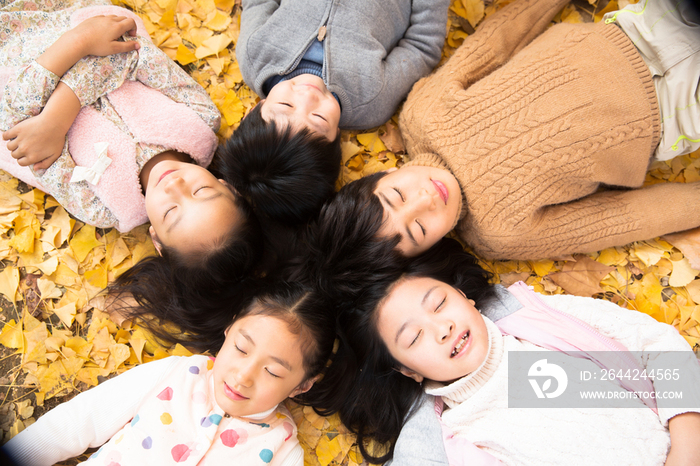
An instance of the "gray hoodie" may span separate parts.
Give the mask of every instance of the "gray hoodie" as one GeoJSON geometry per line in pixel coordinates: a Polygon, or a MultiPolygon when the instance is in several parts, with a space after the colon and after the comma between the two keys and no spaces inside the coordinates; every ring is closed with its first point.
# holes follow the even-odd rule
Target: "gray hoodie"
{"type": "Polygon", "coordinates": [[[323,38],[324,50],[323,80],[330,91],[337,95],[342,108],[340,127],[344,129],[363,129],[375,127],[388,121],[416,81],[430,72],[439,62],[446,32],[447,10],[451,0],[242,0],[241,31],[236,47],[236,57],[245,82],[260,96],[264,97],[262,86],[270,76],[287,74],[294,69],[313,40],[323,38]],[[320,32],[325,25],[325,36],[320,32]]]}

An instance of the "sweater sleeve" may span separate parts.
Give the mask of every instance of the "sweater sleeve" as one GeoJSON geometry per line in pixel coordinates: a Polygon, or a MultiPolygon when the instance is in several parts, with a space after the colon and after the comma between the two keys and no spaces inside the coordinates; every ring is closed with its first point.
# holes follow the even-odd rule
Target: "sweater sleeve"
{"type": "Polygon", "coordinates": [[[522,220],[512,218],[504,219],[494,214],[492,226],[485,219],[478,227],[481,237],[470,235],[469,218],[459,227],[464,238],[478,254],[490,258],[530,259],[538,257],[553,257],[564,254],[593,252],[614,246],[656,237],[664,234],[697,227],[700,223],[697,215],[689,215],[689,206],[700,205],[700,182],[690,183],[661,183],[637,189],[625,190],[610,190],[596,193],[575,201],[542,207],[532,212],[521,211],[522,220]],[[504,232],[504,225],[508,225],[508,233],[504,232]]]}
{"type": "MultiPolygon", "coordinates": [[[[657,321],[650,316],[638,311],[625,309],[605,300],[565,295],[539,296],[549,306],[578,318],[590,324],[596,331],[625,345],[629,351],[640,351],[645,353],[643,362],[647,371],[665,370],[670,367],[682,367],[683,404],[687,408],[674,408],[664,407],[662,399],[657,399],[659,418],[663,425],[667,427],[670,417],[687,412],[700,412],[700,365],[693,351],[685,340],[674,327],[657,321]],[[690,392],[684,387],[695,387],[694,391],[690,392]]],[[[680,383],[656,378],[653,383],[656,392],[677,391],[680,383]]]]}
{"type": "Polygon", "coordinates": [[[81,454],[88,448],[98,447],[106,442],[132,419],[137,412],[145,396],[165,377],[169,374],[179,358],[170,357],[135,367],[85,392],[62,404],[40,417],[38,421],[11,439],[5,446],[5,450],[18,464],[35,466],[50,465],[81,454]]]}
{"type": "Polygon", "coordinates": [[[429,465],[433,466],[448,465],[448,461],[442,437],[442,429],[435,411],[435,397],[425,394],[417,402],[421,404],[408,418],[402,428],[396,443],[392,460],[385,465],[418,466],[429,465]]]}
{"type": "Polygon", "coordinates": [[[437,74],[451,76],[462,82],[465,88],[495,70],[544,31],[555,15],[567,4],[569,0],[517,0],[486,19],[471,36],[467,37],[455,53],[440,69],[437,74]]]}

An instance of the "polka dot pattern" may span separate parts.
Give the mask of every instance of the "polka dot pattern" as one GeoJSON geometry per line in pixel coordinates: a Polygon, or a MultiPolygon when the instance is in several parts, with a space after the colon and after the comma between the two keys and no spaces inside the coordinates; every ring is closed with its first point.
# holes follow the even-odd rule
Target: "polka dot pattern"
{"type": "Polygon", "coordinates": [[[185,462],[192,452],[192,449],[188,445],[184,444],[179,444],[172,448],[171,453],[172,457],[175,462],[185,462]]]}
{"type": "Polygon", "coordinates": [[[262,422],[253,423],[246,419],[227,416],[224,420],[223,413],[214,402],[211,386],[211,371],[214,360],[203,356],[195,356],[182,359],[182,363],[170,374],[163,377],[161,385],[150,392],[158,395],[149,395],[130,422],[93,456],[100,455],[99,466],[120,466],[130,464],[161,464],[165,458],[169,462],[207,465],[230,464],[269,464],[283,443],[293,437],[296,430],[290,416],[279,411],[262,422]]]}
{"type": "Polygon", "coordinates": [[[173,390],[171,387],[167,387],[161,392],[157,395],[157,398],[164,401],[170,401],[172,398],[173,394],[173,390]]]}
{"type": "Polygon", "coordinates": [[[271,450],[267,449],[263,449],[260,453],[259,455],[262,460],[266,463],[270,463],[273,457],[273,453],[271,450]]]}

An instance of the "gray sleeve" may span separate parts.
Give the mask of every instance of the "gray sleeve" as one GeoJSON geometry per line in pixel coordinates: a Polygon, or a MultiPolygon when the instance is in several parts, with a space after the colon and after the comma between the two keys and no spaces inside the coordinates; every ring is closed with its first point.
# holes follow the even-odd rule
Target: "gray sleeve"
{"type": "Polygon", "coordinates": [[[254,60],[250,60],[246,48],[249,39],[258,29],[264,25],[280,6],[280,0],[242,0],[242,9],[240,19],[240,32],[236,44],[236,59],[245,83],[255,92],[262,97],[261,89],[255,89],[256,78],[260,70],[255,68],[254,60]]]}
{"type": "Polygon", "coordinates": [[[408,418],[401,431],[395,447],[393,459],[384,464],[398,466],[428,466],[449,465],[442,437],[442,430],[435,412],[435,397],[425,394],[417,401],[420,405],[416,411],[408,418]]]}
{"type": "Polygon", "coordinates": [[[413,0],[409,25],[401,39],[382,61],[379,78],[385,81],[381,94],[356,111],[351,121],[341,121],[341,127],[345,129],[362,129],[381,125],[389,119],[417,81],[431,72],[440,60],[446,34],[447,12],[451,0],[413,0]]]}

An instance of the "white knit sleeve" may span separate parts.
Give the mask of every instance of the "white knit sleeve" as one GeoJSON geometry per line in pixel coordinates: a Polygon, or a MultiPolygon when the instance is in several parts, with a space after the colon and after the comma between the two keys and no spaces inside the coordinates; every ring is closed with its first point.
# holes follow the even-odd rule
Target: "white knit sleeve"
{"type": "Polygon", "coordinates": [[[52,465],[60,461],[82,454],[86,449],[101,446],[130,421],[137,412],[144,398],[161,379],[172,372],[172,368],[180,358],[172,357],[137,366],[89,390],[58,406],[42,416],[33,424],[13,438],[4,446],[7,452],[18,464],[30,466],[52,465]]]}
{"type": "MultiPolygon", "coordinates": [[[[695,387],[695,391],[683,390],[683,405],[688,408],[664,408],[662,400],[658,400],[660,420],[665,427],[671,417],[686,412],[700,412],[700,365],[690,346],[674,327],[657,321],[650,316],[639,311],[625,309],[605,300],[565,295],[555,295],[553,296],[540,296],[547,305],[578,318],[590,324],[598,332],[623,344],[631,351],[642,351],[646,353],[643,360],[647,371],[665,370],[671,366],[678,367],[680,362],[682,366],[683,387],[695,387]],[[675,359],[672,364],[666,360],[671,357],[675,359]],[[683,362],[677,359],[683,357],[683,362]]],[[[653,380],[656,392],[662,392],[676,389],[680,386],[675,380],[657,379],[653,380]]]]}

